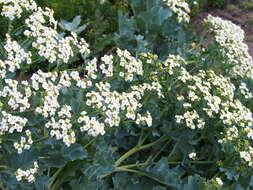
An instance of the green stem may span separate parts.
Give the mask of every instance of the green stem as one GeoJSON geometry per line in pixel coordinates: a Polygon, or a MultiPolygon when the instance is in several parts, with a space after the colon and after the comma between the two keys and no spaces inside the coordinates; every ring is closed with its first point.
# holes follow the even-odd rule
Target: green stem
{"type": "Polygon", "coordinates": [[[11,19],[8,24],[8,34],[10,35],[13,28],[12,21],[11,19]]]}
{"type": "MultiPolygon", "coordinates": [[[[99,178],[101,179],[106,177],[117,171],[125,171],[131,169],[129,168],[140,167],[144,167],[148,165],[149,163],[147,162],[143,162],[145,163],[140,163],[132,164],[116,167],[116,171],[111,172],[106,174],[101,175],[99,178]]],[[[190,163],[195,164],[211,164],[216,162],[214,161],[190,161],[190,163]]],[[[172,162],[168,162],[169,165],[180,164],[183,162],[181,161],[176,161],[172,162]]],[[[153,164],[155,164],[154,162],[153,164]]]]}
{"type": "Polygon", "coordinates": [[[118,171],[121,172],[129,172],[139,174],[139,175],[147,177],[154,180],[155,181],[156,181],[161,184],[167,186],[175,187],[175,185],[173,184],[165,183],[159,179],[153,176],[151,176],[144,172],[136,170],[124,168],[118,168],[118,171]]]}
{"type": "MultiPolygon", "coordinates": [[[[152,132],[152,130],[151,130],[146,134],[147,135],[143,137],[145,138],[140,137],[139,141],[137,145],[137,146],[141,146],[150,135],[152,132]]],[[[144,131],[143,130],[143,132],[144,132],[144,131]]],[[[143,136],[143,135],[142,134],[142,136],[143,136]]]]}
{"type": "Polygon", "coordinates": [[[138,145],[133,148],[120,157],[115,163],[115,165],[116,167],[120,165],[122,162],[133,154],[141,150],[146,149],[155,145],[159,143],[168,139],[169,138],[165,135],[164,135],[157,140],[151,143],[145,145],[139,146],[138,145]]]}
{"type": "Polygon", "coordinates": [[[0,165],[0,168],[5,169],[9,168],[8,167],[4,165],[0,165]]]}
{"type": "Polygon", "coordinates": [[[35,111],[35,109],[27,109],[29,110],[21,111],[23,112],[17,111],[7,112],[10,114],[17,114],[30,113],[35,111]]]}
{"type": "Polygon", "coordinates": [[[161,149],[159,149],[159,150],[154,156],[152,159],[154,161],[160,154],[167,146],[171,141],[169,141],[171,140],[167,141],[161,149]]]}
{"type": "Polygon", "coordinates": [[[44,140],[49,138],[49,136],[45,136],[39,139],[34,141],[34,143],[36,143],[44,140]]]}
{"type": "Polygon", "coordinates": [[[51,190],[55,181],[56,181],[56,179],[61,171],[65,168],[63,167],[61,168],[59,168],[54,174],[51,179],[51,180],[48,185],[49,190],[51,190]]]}
{"type": "Polygon", "coordinates": [[[179,143],[179,141],[178,141],[173,148],[168,157],[168,160],[172,157],[176,150],[179,143]]]}
{"type": "Polygon", "coordinates": [[[137,144],[140,146],[142,143],[142,141],[144,130],[143,126],[141,129],[141,135],[140,136],[137,144]]]}
{"type": "MultiPolygon", "coordinates": [[[[125,169],[136,167],[143,166],[147,166],[148,164],[148,162],[143,162],[145,163],[139,163],[126,165],[118,167],[116,168],[127,168],[125,169]]],[[[211,164],[216,162],[214,161],[190,161],[190,163],[195,164],[211,164]]],[[[176,161],[172,162],[168,162],[168,164],[173,165],[177,164],[181,164],[183,162],[181,161],[176,161]]]]}
{"type": "Polygon", "coordinates": [[[84,147],[85,149],[89,146],[95,141],[96,141],[98,137],[96,137],[94,138],[87,143],[84,147]]]}
{"type": "Polygon", "coordinates": [[[16,142],[16,140],[15,139],[1,138],[0,137],[0,142],[5,141],[16,142]]]}
{"type": "Polygon", "coordinates": [[[124,168],[122,169],[126,168],[125,169],[136,167],[149,165],[147,164],[149,163],[145,162],[143,163],[131,164],[118,167],[117,166],[117,170],[118,168],[121,169],[124,168]]]}
{"type": "MultiPolygon", "coordinates": [[[[214,161],[190,161],[190,163],[195,164],[211,164],[216,162],[214,161]]],[[[171,161],[173,162],[169,162],[167,163],[172,165],[175,164],[180,164],[183,162],[181,161],[171,161]]]]}

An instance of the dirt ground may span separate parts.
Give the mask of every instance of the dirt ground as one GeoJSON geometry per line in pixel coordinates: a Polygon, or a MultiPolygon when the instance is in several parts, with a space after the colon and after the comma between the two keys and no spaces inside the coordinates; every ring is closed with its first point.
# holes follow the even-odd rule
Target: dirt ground
{"type": "MultiPolygon", "coordinates": [[[[231,4],[226,7],[227,8],[221,9],[216,9],[212,8],[211,10],[204,10],[201,14],[196,17],[192,18],[192,19],[191,23],[194,24],[198,35],[202,32],[202,24],[204,17],[205,19],[208,14],[210,14],[214,16],[218,16],[225,19],[230,20],[234,23],[242,27],[245,32],[245,42],[248,44],[249,48],[249,52],[252,57],[253,57],[253,7],[247,8],[242,8],[240,4],[239,3],[235,4],[231,4]]],[[[253,6],[253,2],[252,1],[252,6],[253,6]]]]}

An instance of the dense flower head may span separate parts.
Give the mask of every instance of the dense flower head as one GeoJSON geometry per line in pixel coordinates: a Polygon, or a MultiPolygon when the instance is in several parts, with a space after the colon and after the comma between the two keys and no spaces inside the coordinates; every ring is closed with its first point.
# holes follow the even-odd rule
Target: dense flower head
{"type": "Polygon", "coordinates": [[[240,78],[246,77],[253,80],[253,61],[251,57],[248,52],[248,46],[244,42],[244,31],[238,26],[234,24],[230,21],[224,20],[222,18],[209,15],[205,20],[209,30],[214,33],[215,41],[218,45],[219,49],[218,50],[222,57],[221,59],[223,64],[232,66],[232,69],[228,72],[230,72],[231,76],[236,77],[242,77],[240,78]]]}
{"type": "Polygon", "coordinates": [[[9,134],[11,134],[15,132],[15,131],[20,133],[21,131],[22,133],[23,129],[28,121],[26,118],[21,117],[10,114],[4,111],[2,111],[2,119],[0,125],[0,135],[9,134]]]}
{"type": "Polygon", "coordinates": [[[181,24],[181,22],[185,22],[188,23],[190,19],[189,12],[190,14],[190,9],[188,3],[183,0],[164,0],[164,1],[169,8],[177,15],[177,19],[181,24]]]}
{"type": "Polygon", "coordinates": [[[32,46],[38,50],[38,54],[42,57],[46,58],[49,62],[54,63],[57,59],[61,60],[66,64],[70,58],[74,56],[74,52],[73,48],[77,48],[81,54],[85,55],[89,54],[88,44],[83,39],[79,40],[77,39],[77,35],[72,31],[71,36],[63,37],[58,33],[57,28],[57,21],[54,19],[52,10],[47,8],[44,10],[39,7],[37,11],[30,15],[25,21],[28,28],[24,33],[28,38],[35,39],[32,46]]]}
{"type": "Polygon", "coordinates": [[[37,5],[34,0],[0,0],[0,5],[3,4],[1,15],[6,17],[10,19],[10,20],[14,20],[16,18],[20,18],[25,9],[25,11],[36,11],[37,9],[37,5]]]}

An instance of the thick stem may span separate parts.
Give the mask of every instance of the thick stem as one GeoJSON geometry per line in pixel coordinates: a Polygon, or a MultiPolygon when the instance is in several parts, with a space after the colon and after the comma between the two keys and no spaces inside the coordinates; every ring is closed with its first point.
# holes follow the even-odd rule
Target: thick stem
{"type": "Polygon", "coordinates": [[[130,150],[119,158],[115,163],[115,165],[116,167],[120,165],[122,162],[133,154],[141,150],[146,149],[155,145],[159,143],[168,139],[169,138],[165,135],[161,137],[157,140],[152,143],[146,144],[147,145],[137,146],[135,147],[130,150]]]}
{"type": "MultiPolygon", "coordinates": [[[[116,168],[118,169],[122,169],[126,168],[124,169],[132,168],[140,166],[147,166],[148,164],[148,162],[143,162],[145,163],[139,163],[126,165],[118,167],[116,168]]],[[[190,161],[190,163],[195,164],[211,164],[216,162],[214,161],[190,161]]],[[[183,162],[181,161],[175,161],[173,162],[168,162],[169,165],[173,165],[180,164],[183,162]]]]}
{"type": "Polygon", "coordinates": [[[141,171],[131,169],[123,168],[118,168],[118,171],[121,172],[127,172],[139,174],[139,175],[147,177],[163,185],[173,187],[177,187],[173,184],[165,183],[158,178],[150,175],[147,175],[149,174],[141,171]]]}
{"type": "MultiPolygon", "coordinates": [[[[105,174],[101,175],[99,178],[101,179],[106,177],[118,171],[128,171],[132,170],[130,168],[140,167],[144,167],[148,165],[150,163],[146,162],[143,162],[145,163],[140,163],[132,164],[116,167],[115,171],[105,174]]],[[[216,162],[214,161],[190,161],[190,163],[195,164],[211,164],[216,162]]],[[[168,162],[169,165],[175,165],[180,164],[183,162],[181,161],[176,161],[174,162],[168,162]]]]}

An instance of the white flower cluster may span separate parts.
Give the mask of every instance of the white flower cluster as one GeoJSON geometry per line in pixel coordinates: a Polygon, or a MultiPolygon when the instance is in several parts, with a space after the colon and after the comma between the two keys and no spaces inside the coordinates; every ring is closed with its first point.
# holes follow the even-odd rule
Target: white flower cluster
{"type": "Polygon", "coordinates": [[[203,111],[211,118],[215,117],[215,114],[219,114],[222,104],[221,97],[225,97],[231,101],[233,100],[234,92],[234,87],[231,82],[227,79],[221,76],[216,75],[213,71],[201,71],[195,75],[191,75],[187,72],[181,72],[179,78],[185,78],[184,82],[188,82],[187,89],[188,87],[187,97],[182,96],[178,96],[178,100],[183,102],[184,109],[188,110],[182,115],[177,115],[176,118],[178,123],[186,122],[186,126],[192,129],[198,128],[202,130],[205,126],[205,121],[199,117],[199,115],[196,110],[192,110],[194,105],[199,103],[204,102],[205,107],[203,107],[203,111]],[[216,94],[212,95],[215,90],[216,94]],[[183,76],[186,75],[186,77],[183,76]]]}
{"type": "MultiPolygon", "coordinates": [[[[80,78],[80,73],[76,71],[67,72],[67,71],[45,73],[40,70],[33,74],[28,83],[27,81],[19,82],[15,80],[6,79],[6,85],[0,95],[3,97],[7,97],[11,100],[9,105],[13,109],[19,109],[22,111],[26,109],[33,109],[36,114],[43,117],[48,120],[44,127],[49,129],[50,136],[63,141],[68,147],[76,141],[76,131],[73,127],[76,121],[82,125],[79,130],[87,133],[92,136],[104,135],[106,126],[119,126],[121,121],[123,122],[128,119],[133,120],[138,124],[152,126],[152,118],[150,112],[142,110],[143,105],[142,100],[148,90],[151,93],[156,93],[160,98],[164,97],[162,93],[162,87],[158,81],[154,81],[149,83],[136,83],[130,87],[125,91],[118,92],[117,90],[112,90],[110,82],[98,82],[99,77],[101,77],[101,73],[105,75],[108,68],[101,66],[103,68],[100,72],[97,67],[97,60],[93,59],[87,63],[86,68],[84,66],[85,76],[80,78]],[[100,112],[96,116],[90,115],[84,110],[80,113],[71,113],[71,107],[67,105],[63,105],[59,102],[60,96],[73,87],[83,92],[83,97],[87,106],[100,112]],[[39,100],[34,104],[28,104],[34,97],[39,100]],[[18,88],[21,83],[23,91],[19,93],[18,88]],[[75,114],[75,119],[72,118],[72,114],[75,114]]],[[[125,73],[134,75],[135,73],[142,75],[142,62],[134,58],[126,51],[117,50],[125,55],[119,60],[117,54],[115,59],[111,56],[104,56],[104,65],[113,65],[114,61],[121,62],[125,62],[117,67],[110,66],[110,72],[117,75],[119,67],[125,73]],[[129,61],[129,65],[125,61],[129,61]]],[[[29,148],[26,145],[29,139],[22,138],[20,143],[14,144],[19,153],[24,149],[29,148]]]]}
{"type": "Polygon", "coordinates": [[[5,79],[5,84],[4,88],[0,92],[0,97],[5,98],[7,98],[8,102],[8,104],[12,110],[16,110],[18,109],[22,112],[30,108],[29,98],[31,97],[32,93],[29,85],[27,81],[23,81],[20,83],[18,83],[18,81],[10,79],[5,79]],[[18,88],[19,85],[21,90],[20,91],[18,88]],[[22,89],[25,92],[21,92],[22,89]]]}
{"type": "Polygon", "coordinates": [[[143,75],[143,69],[142,62],[139,60],[135,58],[126,50],[123,51],[119,49],[117,49],[117,55],[119,56],[120,60],[120,61],[119,65],[125,69],[125,72],[121,72],[120,71],[119,76],[124,78],[126,82],[127,81],[132,81],[134,76],[134,74],[139,75],[143,75]]]}
{"type": "Polygon", "coordinates": [[[46,58],[51,63],[57,60],[61,60],[66,64],[74,54],[73,47],[77,48],[79,53],[85,55],[89,54],[88,44],[82,39],[78,40],[77,35],[72,31],[71,36],[63,37],[57,32],[57,21],[54,19],[52,10],[47,8],[44,10],[39,7],[37,11],[32,14],[27,18],[25,22],[28,28],[24,33],[27,37],[35,40],[32,45],[32,46],[38,50],[38,54],[42,57],[46,58]]]}
{"type": "Polygon", "coordinates": [[[253,61],[251,56],[249,55],[248,50],[248,45],[243,42],[244,40],[244,31],[238,26],[234,24],[230,21],[224,20],[219,17],[216,17],[209,15],[208,16],[205,20],[205,22],[209,27],[210,31],[214,32],[215,38],[216,43],[220,46],[219,50],[222,55],[226,61],[224,63],[232,66],[232,68],[230,72],[232,77],[242,77],[240,78],[246,77],[252,79],[253,79],[253,61]]]}
{"type": "Polygon", "coordinates": [[[164,1],[169,8],[177,15],[177,19],[181,24],[181,22],[185,22],[188,23],[190,19],[189,12],[190,14],[190,9],[188,3],[183,0],[164,0],[164,1]]]}
{"type": "Polygon", "coordinates": [[[90,117],[88,116],[86,111],[82,111],[84,112],[81,112],[80,117],[78,119],[78,123],[79,123],[83,124],[81,128],[80,129],[81,132],[88,132],[88,135],[94,136],[103,135],[105,134],[105,127],[104,123],[99,122],[96,118],[97,117],[90,117]]]}
{"type": "MultiPolygon", "coordinates": [[[[252,111],[243,104],[235,95],[236,88],[229,78],[217,74],[210,70],[205,71],[201,70],[194,74],[190,74],[186,69],[187,65],[182,61],[169,58],[165,63],[162,64],[161,70],[164,70],[170,74],[172,78],[176,78],[180,81],[178,85],[180,93],[177,95],[177,99],[182,105],[183,109],[179,110],[180,114],[176,115],[175,118],[177,122],[186,126],[192,129],[203,129],[207,126],[207,122],[214,119],[219,121],[218,124],[223,132],[219,133],[220,139],[217,141],[222,144],[229,142],[235,143],[235,150],[240,154],[241,158],[247,162],[249,166],[253,166],[252,158],[253,148],[250,146],[241,146],[242,143],[249,142],[253,137],[253,116],[252,111]]],[[[252,97],[249,94],[250,92],[245,83],[241,83],[239,88],[242,94],[246,94],[246,98],[252,97]]],[[[213,127],[216,127],[215,122],[213,127]]]]}
{"type": "Polygon", "coordinates": [[[187,78],[186,75],[188,73],[183,66],[185,66],[187,63],[183,58],[177,55],[175,55],[169,54],[166,59],[160,66],[160,68],[166,72],[170,75],[175,75],[178,70],[183,73],[179,76],[184,76],[179,79],[185,82],[185,77],[186,77],[188,80],[189,76],[187,78]]]}
{"type": "Polygon", "coordinates": [[[196,127],[199,129],[203,129],[205,126],[205,121],[202,119],[201,119],[199,115],[196,111],[197,110],[192,110],[194,111],[188,111],[186,112],[182,115],[177,115],[175,116],[177,123],[185,123],[186,126],[192,129],[196,129],[196,127]]]}
{"type": "Polygon", "coordinates": [[[27,11],[36,11],[37,9],[37,4],[32,0],[0,0],[0,5],[3,4],[2,10],[1,11],[1,15],[6,17],[10,19],[10,20],[14,20],[16,18],[20,18],[22,14],[24,9],[27,11]]]}
{"type": "MultiPolygon", "coordinates": [[[[85,69],[87,73],[87,77],[92,79],[96,79],[97,77],[96,72],[98,71],[97,66],[97,60],[95,57],[94,59],[88,62],[86,67],[85,68],[85,69]]],[[[82,87],[80,88],[85,88],[87,86],[91,86],[91,81],[86,81],[86,83],[83,79],[83,82],[78,82],[80,81],[80,77],[76,75],[78,77],[74,77],[72,76],[73,79],[77,81],[77,86],[82,87]]],[[[105,73],[101,67],[103,73],[105,74],[105,73]]]]}
{"type": "MultiPolygon", "coordinates": [[[[11,20],[21,17],[21,13],[25,11],[28,12],[28,17],[25,22],[27,28],[24,32],[25,36],[33,40],[32,46],[38,50],[38,54],[52,63],[57,60],[62,62],[67,63],[72,56],[76,53],[81,53],[84,57],[90,53],[89,47],[83,38],[77,39],[76,33],[72,32],[71,36],[63,37],[57,30],[57,22],[54,18],[54,11],[48,8],[43,9],[36,4],[34,0],[0,0],[0,4],[3,4],[2,12],[1,15],[5,16],[11,20]]],[[[7,38],[5,48],[8,54],[7,60],[4,63],[0,62],[0,76],[4,77],[5,75],[4,70],[6,66],[4,65],[9,65],[9,70],[13,72],[15,69],[20,68],[20,62],[26,61],[29,65],[31,62],[31,53],[29,52],[26,53],[18,44],[16,41],[11,41],[11,37],[7,35],[7,38]]]]}
{"type": "Polygon", "coordinates": [[[60,140],[62,139],[64,143],[68,146],[76,142],[75,132],[72,129],[71,117],[72,117],[71,111],[71,107],[66,105],[65,105],[57,112],[57,116],[52,117],[49,122],[46,123],[45,127],[50,129],[50,135],[58,140],[60,140]],[[59,119],[56,119],[57,118],[59,119]]]}
{"type": "Polygon", "coordinates": [[[145,83],[141,85],[131,87],[132,91],[128,92],[124,92],[120,93],[116,91],[110,91],[111,85],[108,83],[101,82],[96,84],[98,91],[92,91],[86,94],[87,99],[86,104],[89,106],[91,106],[96,109],[100,109],[105,115],[106,117],[104,121],[107,124],[111,127],[114,126],[119,126],[121,119],[123,113],[127,119],[136,120],[137,125],[144,122],[149,126],[153,125],[152,124],[152,119],[149,112],[145,114],[147,115],[142,116],[136,112],[144,106],[140,102],[145,93],[146,90],[151,91],[156,91],[161,97],[162,95],[160,89],[161,86],[155,85],[156,83],[153,83],[154,85],[152,85],[145,83]]]}
{"type": "Polygon", "coordinates": [[[16,116],[9,114],[4,111],[2,111],[2,119],[0,123],[0,135],[9,134],[11,134],[15,132],[15,131],[20,133],[24,130],[23,129],[28,121],[27,119],[22,117],[16,116]]]}
{"type": "Polygon", "coordinates": [[[220,114],[220,118],[222,122],[226,125],[230,126],[234,124],[235,125],[244,128],[253,125],[253,119],[252,112],[246,107],[237,99],[233,102],[228,102],[224,103],[220,114]]]}
{"type": "Polygon", "coordinates": [[[55,86],[54,81],[57,79],[58,75],[57,73],[45,73],[41,71],[36,72],[38,73],[33,74],[32,78],[31,76],[32,88],[33,88],[35,92],[41,90],[45,91],[45,94],[42,106],[36,108],[35,111],[40,114],[42,114],[45,118],[55,115],[57,108],[61,107],[60,106],[58,102],[59,91],[57,86],[55,86]]]}
{"type": "Polygon", "coordinates": [[[102,71],[102,72],[105,76],[106,77],[112,77],[113,75],[113,56],[111,55],[106,55],[102,57],[101,60],[102,60],[104,64],[101,65],[100,68],[102,71]]]}
{"type": "Polygon", "coordinates": [[[25,132],[26,136],[27,137],[21,136],[21,139],[19,143],[17,142],[14,143],[14,147],[17,151],[19,155],[20,154],[25,150],[29,150],[31,147],[33,143],[32,136],[32,134],[30,130],[26,130],[25,132]]]}
{"type": "Polygon", "coordinates": [[[244,159],[248,164],[250,167],[253,167],[253,148],[249,146],[248,151],[241,151],[240,153],[240,157],[244,159]]]}
{"type": "Polygon", "coordinates": [[[246,99],[252,99],[253,97],[253,92],[249,91],[251,90],[247,88],[247,84],[243,82],[242,82],[239,87],[240,93],[245,96],[243,97],[246,99]]]}
{"type": "Polygon", "coordinates": [[[0,60],[0,76],[1,78],[5,78],[6,74],[6,70],[13,72],[18,69],[20,69],[21,63],[26,62],[27,64],[31,64],[31,52],[26,52],[16,41],[12,41],[10,36],[7,33],[6,38],[6,43],[4,46],[5,52],[6,50],[7,55],[6,59],[4,61],[0,60]],[[8,65],[8,69],[7,67],[8,65]]]}
{"type": "Polygon", "coordinates": [[[221,143],[223,143],[227,141],[231,141],[237,138],[238,138],[239,132],[236,126],[231,126],[233,127],[229,127],[225,129],[227,131],[225,132],[226,134],[224,138],[219,140],[218,142],[221,143]]]}
{"type": "Polygon", "coordinates": [[[153,126],[152,125],[152,117],[150,113],[148,111],[143,117],[142,115],[138,113],[136,117],[136,124],[140,125],[138,124],[147,125],[149,127],[153,126]]]}
{"type": "Polygon", "coordinates": [[[34,167],[26,170],[18,169],[15,173],[15,174],[17,181],[19,181],[23,180],[27,181],[31,183],[34,183],[35,182],[35,178],[34,174],[36,174],[39,168],[38,163],[36,162],[34,162],[34,167]]]}

